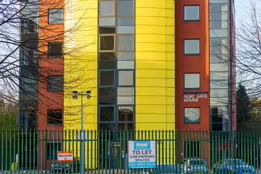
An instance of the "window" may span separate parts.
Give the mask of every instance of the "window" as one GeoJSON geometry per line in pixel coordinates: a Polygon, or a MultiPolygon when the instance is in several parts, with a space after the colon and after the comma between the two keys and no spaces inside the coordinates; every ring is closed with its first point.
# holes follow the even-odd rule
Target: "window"
{"type": "Polygon", "coordinates": [[[63,123],[63,110],[59,110],[61,109],[57,110],[51,109],[52,110],[48,110],[48,120],[47,118],[48,124],[58,125],[62,125],[63,123]]]}
{"type": "Polygon", "coordinates": [[[133,1],[119,1],[118,12],[118,16],[132,16],[134,15],[134,11],[133,7],[134,7],[133,1]]]}
{"type": "Polygon", "coordinates": [[[105,1],[100,3],[100,8],[99,13],[100,11],[100,16],[115,16],[115,2],[113,1],[105,1]]]}
{"type": "Polygon", "coordinates": [[[227,98],[228,96],[228,89],[224,88],[225,89],[211,89],[210,92],[210,97],[213,98],[227,98]]]}
{"type": "Polygon", "coordinates": [[[119,87],[118,90],[118,104],[128,104],[126,105],[130,104],[134,104],[134,88],[132,87],[119,87]]]}
{"type": "Polygon", "coordinates": [[[197,39],[193,40],[184,40],[184,54],[187,55],[199,55],[200,53],[200,40],[196,40],[197,39]]]}
{"type": "MultiPolygon", "coordinates": [[[[100,20],[100,24],[99,31],[100,34],[114,34],[115,32],[115,26],[108,25],[110,24],[109,22],[107,27],[105,24],[107,23],[105,19],[105,22],[104,20],[100,20]],[[104,24],[103,26],[101,25],[104,24]]],[[[106,19],[108,18],[103,18],[106,19]]]]}
{"type": "Polygon", "coordinates": [[[63,57],[63,43],[61,42],[57,42],[55,43],[48,43],[48,53],[49,57],[54,57],[59,58],[63,57]]]}
{"type": "Polygon", "coordinates": [[[35,33],[37,31],[36,26],[33,20],[25,19],[23,19],[22,22],[22,33],[25,33],[23,34],[28,33],[35,33]]]}
{"type": "Polygon", "coordinates": [[[48,79],[48,92],[63,92],[64,86],[64,77],[62,76],[49,76],[48,79]]]}
{"type": "Polygon", "coordinates": [[[47,161],[48,160],[57,160],[57,153],[58,151],[62,151],[62,144],[58,143],[47,143],[46,148],[47,161]]]}
{"type": "Polygon", "coordinates": [[[200,74],[185,74],[184,77],[185,80],[183,81],[185,82],[184,86],[186,86],[183,88],[188,89],[199,89],[200,87],[200,74]]]}
{"type": "Polygon", "coordinates": [[[227,12],[228,11],[228,7],[227,3],[211,3],[210,6],[210,13],[220,13],[227,12]]]}
{"type": "Polygon", "coordinates": [[[99,21],[100,30],[99,31],[100,34],[108,34],[115,33],[115,19],[114,17],[112,18],[100,18],[99,21]]]}
{"type": "Polygon", "coordinates": [[[115,46],[114,35],[100,35],[100,51],[113,51],[115,50],[115,46]]]}
{"type": "Polygon", "coordinates": [[[134,26],[135,25],[135,21],[134,18],[120,18],[116,19],[118,20],[118,25],[121,26],[134,26]]]}
{"type": "Polygon", "coordinates": [[[50,9],[49,12],[49,17],[48,21],[49,19],[49,24],[63,24],[64,22],[64,10],[62,9],[50,9]]]}
{"type": "Polygon", "coordinates": [[[119,105],[118,110],[119,121],[125,122],[134,121],[134,119],[133,106],[120,106],[119,105]]]}
{"type": "Polygon", "coordinates": [[[100,86],[114,86],[115,80],[114,72],[113,70],[111,71],[100,71],[100,86]]]}
{"type": "Polygon", "coordinates": [[[119,71],[118,74],[119,82],[119,86],[133,86],[134,82],[134,79],[133,75],[134,77],[133,71],[119,71]]]}
{"type": "Polygon", "coordinates": [[[116,103],[116,92],[115,88],[107,87],[105,88],[99,88],[99,104],[103,104],[103,105],[107,104],[112,105],[116,103]]]}
{"type": "Polygon", "coordinates": [[[118,36],[118,50],[121,51],[134,51],[134,38],[131,34],[130,36],[118,36]]]}
{"type": "Polygon", "coordinates": [[[100,121],[103,122],[110,122],[114,121],[114,107],[112,106],[103,106],[101,107],[100,108],[100,115],[99,113],[100,117],[100,121]]]}
{"type": "Polygon", "coordinates": [[[118,61],[117,67],[119,68],[117,69],[134,69],[134,61],[118,61]]]}
{"type": "Polygon", "coordinates": [[[185,124],[200,124],[200,108],[185,108],[185,118],[184,120],[185,124]]]}
{"type": "Polygon", "coordinates": [[[134,55],[135,57],[134,52],[118,52],[118,58],[117,56],[118,60],[124,60],[125,61],[130,60],[134,60],[134,55]]]}
{"type": "Polygon", "coordinates": [[[99,53],[99,69],[116,69],[116,62],[117,64],[115,54],[114,52],[101,52],[103,53],[99,53]]]}
{"type": "Polygon", "coordinates": [[[200,6],[184,6],[184,20],[187,21],[199,21],[200,19],[200,6]]]}

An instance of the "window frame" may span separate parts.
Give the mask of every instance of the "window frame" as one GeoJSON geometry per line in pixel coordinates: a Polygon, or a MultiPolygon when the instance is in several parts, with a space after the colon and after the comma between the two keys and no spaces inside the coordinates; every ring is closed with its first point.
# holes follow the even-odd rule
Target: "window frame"
{"type": "Polygon", "coordinates": [[[115,41],[116,37],[115,34],[99,34],[99,43],[98,48],[99,46],[99,51],[100,53],[105,52],[115,52],[116,48],[116,39],[115,41]],[[113,36],[114,38],[114,44],[113,45],[114,49],[112,50],[101,50],[101,37],[104,36],[113,36]]]}
{"type": "Polygon", "coordinates": [[[184,110],[184,124],[188,124],[192,125],[190,124],[195,125],[193,124],[197,125],[201,123],[201,112],[200,107],[185,107],[184,110]],[[197,109],[199,112],[199,119],[198,120],[200,121],[196,122],[192,122],[188,123],[186,121],[186,109],[197,109]]]}
{"type": "MultiPolygon", "coordinates": [[[[51,25],[64,25],[64,8],[49,8],[48,11],[48,24],[51,25]],[[53,10],[54,12],[54,10],[59,11],[57,10],[62,10],[63,12],[63,16],[62,23],[58,22],[60,23],[50,23],[50,14],[53,14],[49,12],[53,10]]],[[[55,14],[55,13],[56,12],[52,13],[55,14]]]]}
{"type": "Polygon", "coordinates": [[[99,123],[105,124],[104,123],[106,124],[107,123],[114,123],[115,125],[116,119],[116,106],[114,105],[99,105],[99,110],[98,119],[99,123]],[[113,121],[101,121],[101,108],[105,108],[108,107],[106,108],[110,107],[114,109],[113,116],[113,121]]]}
{"type": "Polygon", "coordinates": [[[116,79],[117,75],[116,73],[117,73],[115,69],[99,69],[99,88],[102,87],[116,87],[116,80],[117,78],[116,79]],[[113,85],[102,85],[101,82],[101,72],[113,72],[114,74],[113,85]]]}
{"type": "Polygon", "coordinates": [[[184,73],[184,90],[200,90],[201,84],[201,77],[200,73],[184,73]],[[192,88],[186,87],[186,75],[199,75],[199,87],[192,88]]]}
{"type": "Polygon", "coordinates": [[[64,114],[63,109],[47,109],[47,123],[48,125],[59,126],[63,126],[64,122],[64,114]],[[49,121],[49,112],[51,112],[52,111],[61,111],[62,113],[62,123],[55,124],[53,123],[49,123],[48,119],[49,121]]]}
{"type": "Polygon", "coordinates": [[[64,42],[48,42],[48,58],[64,58],[64,42]],[[61,52],[61,56],[50,56],[50,46],[53,44],[61,44],[62,48],[61,52]]]}
{"type": "Polygon", "coordinates": [[[49,75],[47,78],[47,92],[56,92],[54,93],[58,92],[56,93],[60,92],[64,92],[64,76],[62,75],[49,75]],[[50,79],[52,77],[62,77],[63,79],[63,87],[62,91],[52,90],[49,89],[49,83],[50,85],[49,81],[49,77],[50,79]]]}
{"type": "Polygon", "coordinates": [[[194,38],[192,39],[184,39],[184,55],[187,56],[199,56],[200,54],[200,52],[201,48],[200,50],[201,44],[199,43],[201,43],[199,38],[194,38]],[[198,41],[199,45],[198,43],[198,53],[186,53],[186,41],[198,41]]]}
{"type": "Polygon", "coordinates": [[[117,79],[118,85],[117,83],[118,86],[116,87],[134,87],[135,85],[135,71],[134,73],[135,69],[120,69],[118,70],[117,71],[117,79]],[[129,72],[132,71],[133,79],[133,84],[131,85],[121,85],[120,82],[120,72],[129,72]]]}
{"type": "Polygon", "coordinates": [[[199,22],[200,20],[200,5],[184,5],[183,9],[184,11],[183,16],[184,22],[199,22]],[[193,19],[195,20],[191,19],[186,19],[186,7],[198,7],[198,19],[193,19]]]}
{"type": "Polygon", "coordinates": [[[135,123],[135,106],[133,105],[117,105],[117,122],[118,124],[123,123],[135,123]],[[119,112],[120,114],[120,109],[122,106],[123,108],[126,107],[132,108],[132,115],[133,113],[132,117],[133,121],[120,121],[120,116],[119,112]]]}

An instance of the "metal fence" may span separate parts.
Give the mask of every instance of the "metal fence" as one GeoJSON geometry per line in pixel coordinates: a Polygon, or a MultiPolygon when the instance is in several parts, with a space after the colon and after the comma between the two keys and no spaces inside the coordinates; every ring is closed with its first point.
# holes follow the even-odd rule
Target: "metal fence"
{"type": "MultiPolygon", "coordinates": [[[[65,169],[69,171],[62,170],[62,172],[70,172],[75,173],[80,172],[80,156],[81,142],[84,141],[85,157],[85,172],[100,173],[130,173],[134,172],[138,173],[142,172],[159,173],[185,173],[189,171],[189,160],[202,160],[206,168],[209,173],[217,172],[217,167],[222,168],[222,172],[230,170],[229,163],[225,161],[238,159],[243,162],[242,166],[246,165],[255,169],[255,173],[259,173],[261,152],[261,141],[260,137],[253,133],[237,132],[218,132],[196,131],[160,131],[156,130],[152,131],[123,131],[119,132],[103,131],[92,131],[86,130],[82,135],[80,131],[75,130],[55,131],[30,131],[8,130],[2,130],[0,133],[0,168],[2,173],[6,171],[16,173],[27,172],[34,173],[61,172],[60,169],[65,169]],[[128,145],[129,141],[136,142],[155,142],[155,152],[156,168],[152,169],[147,168],[144,161],[139,161],[139,156],[134,156],[133,148],[128,145]],[[73,154],[73,162],[58,162],[58,152],[61,154],[67,152],[73,154]],[[130,167],[130,158],[135,158],[137,165],[143,163],[142,169],[130,167]]],[[[231,172],[238,169],[232,167],[231,172]]],[[[148,155],[145,160],[150,160],[148,155]]],[[[141,151],[141,153],[147,153],[147,151],[141,151]]],[[[234,162],[232,165],[237,166],[234,162]]]]}

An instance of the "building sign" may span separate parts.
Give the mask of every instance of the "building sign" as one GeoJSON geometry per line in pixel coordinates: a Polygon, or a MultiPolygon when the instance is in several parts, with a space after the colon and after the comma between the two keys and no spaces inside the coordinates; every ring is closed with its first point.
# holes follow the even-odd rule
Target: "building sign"
{"type": "Polygon", "coordinates": [[[132,169],[154,168],[156,168],[156,142],[154,141],[129,141],[128,144],[128,158],[129,168],[132,169]]]}
{"type": "Polygon", "coordinates": [[[73,153],[71,152],[58,152],[57,157],[57,161],[60,162],[73,162],[73,153]]]}
{"type": "Polygon", "coordinates": [[[184,95],[184,102],[199,102],[201,98],[202,99],[207,99],[208,97],[208,93],[206,92],[185,92],[184,95]]]}

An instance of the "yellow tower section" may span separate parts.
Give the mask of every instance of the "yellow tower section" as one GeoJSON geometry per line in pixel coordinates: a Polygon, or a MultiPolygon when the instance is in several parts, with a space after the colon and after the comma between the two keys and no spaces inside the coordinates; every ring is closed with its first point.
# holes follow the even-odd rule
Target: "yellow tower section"
{"type": "MultiPolygon", "coordinates": [[[[80,95],[77,100],[73,99],[72,96],[73,91],[76,91],[80,93],[86,93],[86,91],[91,91],[92,98],[89,101],[85,95],[84,100],[84,129],[96,131],[97,129],[97,89],[98,81],[97,75],[98,43],[98,0],[70,0],[65,2],[65,11],[64,15],[65,19],[65,45],[64,76],[64,130],[67,131],[67,135],[64,134],[64,139],[71,140],[64,144],[64,148],[65,150],[74,152],[74,156],[80,158],[80,149],[79,132],[68,132],[68,130],[76,130],[80,131],[81,127],[81,116],[82,112],[81,110],[82,104],[80,95]]],[[[85,145],[86,153],[86,168],[91,169],[97,168],[97,160],[96,155],[97,143],[92,140],[97,140],[97,133],[87,131],[85,136],[87,140],[85,145]]]]}
{"type": "Polygon", "coordinates": [[[152,0],[148,1],[142,0],[136,0],[136,130],[151,130],[155,133],[150,133],[152,139],[160,140],[164,139],[163,143],[159,143],[162,141],[158,141],[157,148],[158,163],[170,164],[175,162],[175,80],[175,0],[152,0]],[[160,130],[165,132],[155,132],[155,131],[160,130]]]}
{"type": "Polygon", "coordinates": [[[136,130],[149,130],[153,129],[168,130],[175,130],[175,25],[175,0],[152,0],[148,1],[138,0],[136,2],[136,130]]]}

